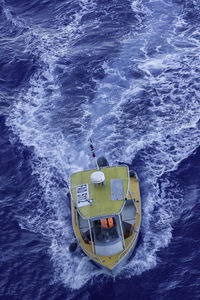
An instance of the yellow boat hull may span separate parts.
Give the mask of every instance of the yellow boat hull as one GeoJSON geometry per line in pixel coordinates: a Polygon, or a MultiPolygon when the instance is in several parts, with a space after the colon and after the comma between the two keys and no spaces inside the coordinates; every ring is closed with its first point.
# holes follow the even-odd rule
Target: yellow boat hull
{"type": "Polygon", "coordinates": [[[94,255],[95,249],[95,245],[86,243],[83,239],[79,229],[78,218],[78,214],[77,209],[75,209],[73,201],[71,201],[72,221],[74,232],[77,240],[80,246],[84,252],[95,264],[109,272],[110,274],[114,275],[118,273],[122,265],[126,262],[133,252],[135,248],[138,238],[140,229],[141,219],[141,199],[140,195],[139,182],[136,176],[130,178],[130,182],[129,189],[130,193],[127,199],[131,201],[133,197],[136,209],[135,225],[132,234],[128,237],[124,239],[125,243],[125,249],[118,253],[113,255],[107,256],[94,255]]]}

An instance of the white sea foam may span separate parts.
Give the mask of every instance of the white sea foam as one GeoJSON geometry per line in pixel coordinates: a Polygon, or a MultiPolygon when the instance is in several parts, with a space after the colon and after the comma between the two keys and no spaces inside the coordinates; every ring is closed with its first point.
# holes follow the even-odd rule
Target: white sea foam
{"type": "Polygon", "coordinates": [[[24,20],[19,18],[18,16],[13,16],[12,12],[11,11],[6,5],[5,1],[3,0],[1,0],[2,10],[2,11],[4,14],[7,20],[13,23],[13,25],[17,27],[18,28],[25,28],[26,25],[25,24],[24,20]]]}
{"type": "MultiPolygon", "coordinates": [[[[55,70],[58,59],[64,55],[70,55],[73,42],[79,38],[84,32],[85,28],[80,23],[82,16],[94,9],[95,3],[92,1],[80,1],[81,9],[80,13],[76,15],[70,24],[66,26],[60,27],[49,32],[46,28],[37,27],[29,28],[29,34],[26,34],[26,49],[30,51],[35,55],[39,57],[40,68],[30,79],[29,86],[24,88],[21,92],[13,108],[7,121],[7,125],[11,127],[14,133],[18,135],[21,141],[25,146],[34,147],[34,155],[32,161],[32,174],[37,180],[41,190],[41,194],[34,190],[30,190],[24,202],[20,224],[24,228],[40,233],[48,237],[51,242],[49,253],[53,265],[55,269],[55,280],[61,280],[69,287],[76,290],[100,272],[92,265],[88,264],[88,259],[79,251],[77,255],[73,256],[68,249],[70,243],[73,238],[70,209],[67,199],[68,188],[59,186],[62,180],[68,181],[68,175],[71,173],[87,167],[89,163],[89,156],[81,149],[81,145],[75,143],[74,136],[65,136],[61,133],[60,128],[55,128],[51,122],[51,113],[55,110],[57,101],[63,96],[60,93],[60,84],[56,81],[55,70]],[[30,204],[35,210],[26,209],[30,204]],[[74,276],[78,279],[74,282],[74,276]],[[46,92],[50,90],[50,95],[46,92]]],[[[12,18],[14,26],[19,26],[12,14],[8,15],[12,18]]],[[[76,122],[76,119],[69,115],[69,122],[76,122]]]]}
{"type": "MultiPolygon", "coordinates": [[[[97,146],[104,140],[103,149],[111,162],[121,161],[130,163],[139,152],[143,162],[142,177],[144,181],[142,237],[142,243],[137,250],[136,254],[119,276],[130,276],[137,275],[156,266],[158,259],[157,252],[162,248],[168,246],[172,236],[173,223],[178,217],[182,209],[183,199],[183,192],[174,178],[169,179],[162,175],[176,170],[180,162],[191,154],[200,145],[200,138],[198,124],[200,114],[199,97],[200,99],[199,89],[196,89],[195,82],[198,82],[198,72],[199,58],[197,58],[199,51],[197,42],[188,55],[188,48],[183,48],[176,47],[177,38],[171,33],[167,24],[164,29],[168,45],[173,45],[173,49],[169,47],[165,49],[166,53],[161,52],[162,44],[155,43],[155,54],[149,54],[148,48],[151,44],[152,39],[159,41],[159,32],[148,30],[140,33],[132,40],[125,41],[124,46],[119,56],[114,63],[105,65],[104,70],[107,76],[100,82],[96,97],[91,108],[93,118],[94,138],[97,146]],[[126,83],[123,87],[124,74],[126,75],[131,67],[141,71],[142,75],[135,79],[127,78],[126,83]],[[106,132],[104,129],[106,124],[106,132]]],[[[159,20],[162,27],[162,14],[159,20]]],[[[173,19],[174,27],[177,19],[173,19]]],[[[190,38],[186,43],[190,44],[190,38]]]]}
{"type": "MultiPolygon", "coordinates": [[[[82,108],[84,112],[82,122],[64,107],[65,123],[78,124],[80,128],[69,134],[63,134],[61,128],[52,123],[52,113],[58,108],[57,104],[62,97],[60,90],[60,85],[54,72],[58,59],[65,55],[70,55],[75,41],[84,34],[85,27],[81,23],[82,16],[88,12],[92,12],[96,4],[92,1],[80,1],[82,8],[69,25],[50,30],[34,27],[27,35],[27,48],[40,58],[40,69],[33,76],[30,81],[29,87],[22,90],[7,122],[25,146],[34,147],[34,156],[32,162],[33,174],[39,182],[42,196],[31,190],[26,199],[25,208],[28,202],[35,204],[34,211],[28,210],[21,219],[22,226],[30,230],[41,233],[49,237],[51,244],[49,254],[55,269],[56,278],[72,289],[77,289],[84,285],[94,277],[102,272],[89,263],[87,258],[79,251],[73,256],[68,250],[68,246],[73,236],[71,221],[70,210],[66,203],[67,186],[61,187],[61,182],[66,179],[70,173],[91,166],[88,148],[88,138],[92,137],[99,154],[105,154],[111,163],[122,162],[130,163],[138,153],[143,161],[141,172],[143,191],[143,204],[142,241],[133,259],[122,271],[122,276],[131,276],[136,275],[156,266],[158,258],[157,253],[161,248],[168,245],[172,235],[173,222],[181,206],[183,197],[181,188],[176,180],[165,176],[169,172],[175,170],[180,162],[192,153],[199,144],[199,134],[196,124],[199,118],[199,93],[195,88],[197,77],[196,64],[199,60],[195,48],[191,49],[191,56],[184,56],[184,49],[177,49],[174,42],[176,38],[170,28],[165,28],[164,37],[164,44],[168,38],[168,43],[172,48],[163,53],[162,47],[163,40],[155,44],[155,56],[148,49],[151,45],[151,40],[159,40],[160,32],[155,31],[153,21],[149,15],[149,23],[152,22],[153,30],[148,25],[146,29],[124,41],[120,54],[112,64],[104,63],[105,78],[98,83],[95,97],[92,102],[86,101],[82,108]],[[138,77],[132,72],[138,70],[138,77]],[[195,62],[191,57],[197,57],[195,62]],[[193,72],[193,78],[189,75],[193,72]],[[51,91],[48,95],[47,90],[51,91]]],[[[161,15],[159,21],[154,18],[162,27],[164,22],[161,15]]],[[[137,8],[140,12],[140,6],[133,4],[133,9],[137,8]]]]}

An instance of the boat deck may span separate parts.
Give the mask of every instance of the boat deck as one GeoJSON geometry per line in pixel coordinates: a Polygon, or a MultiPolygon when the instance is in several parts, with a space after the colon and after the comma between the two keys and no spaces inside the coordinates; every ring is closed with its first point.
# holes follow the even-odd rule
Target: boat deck
{"type": "Polygon", "coordinates": [[[111,215],[119,213],[128,194],[129,179],[127,166],[121,166],[111,167],[107,167],[101,168],[101,172],[103,172],[105,176],[105,181],[101,184],[93,184],[90,178],[91,174],[96,171],[96,169],[79,172],[72,175],[70,184],[71,188],[72,199],[75,205],[79,210],[83,218],[93,218],[97,216],[111,215]]]}
{"type": "MultiPolygon", "coordinates": [[[[125,239],[125,245],[126,249],[121,252],[111,256],[97,256],[93,254],[92,246],[93,246],[95,251],[95,245],[86,244],[83,239],[80,232],[77,221],[78,219],[77,212],[74,207],[73,202],[71,202],[72,204],[72,218],[73,226],[75,234],[79,241],[79,243],[81,247],[85,253],[87,255],[95,262],[105,267],[110,270],[111,270],[124,258],[134,246],[138,237],[141,220],[141,201],[140,194],[139,185],[138,181],[136,177],[131,177],[130,180],[130,185],[129,189],[133,198],[134,198],[134,201],[136,208],[135,226],[134,227],[133,234],[129,237],[125,239]]],[[[128,195],[128,199],[132,202],[130,194],[128,195]]]]}

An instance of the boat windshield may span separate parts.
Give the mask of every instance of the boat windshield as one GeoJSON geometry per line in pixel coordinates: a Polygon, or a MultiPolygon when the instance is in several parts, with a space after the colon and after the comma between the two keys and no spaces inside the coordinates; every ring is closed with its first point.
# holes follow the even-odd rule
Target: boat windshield
{"type": "Polygon", "coordinates": [[[119,233],[118,224],[118,220],[115,218],[117,217],[111,217],[107,218],[103,218],[98,220],[93,221],[93,228],[94,240],[95,244],[104,243],[109,243],[114,241],[120,237],[119,233]]]}

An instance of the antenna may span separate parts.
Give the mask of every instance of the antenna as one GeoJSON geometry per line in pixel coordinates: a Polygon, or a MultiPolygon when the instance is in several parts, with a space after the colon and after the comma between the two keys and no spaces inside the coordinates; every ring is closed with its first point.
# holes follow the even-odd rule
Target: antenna
{"type": "Polygon", "coordinates": [[[90,139],[90,147],[92,154],[92,155],[95,160],[97,170],[99,170],[100,169],[97,161],[96,154],[95,153],[93,144],[91,138],[90,139]]]}

